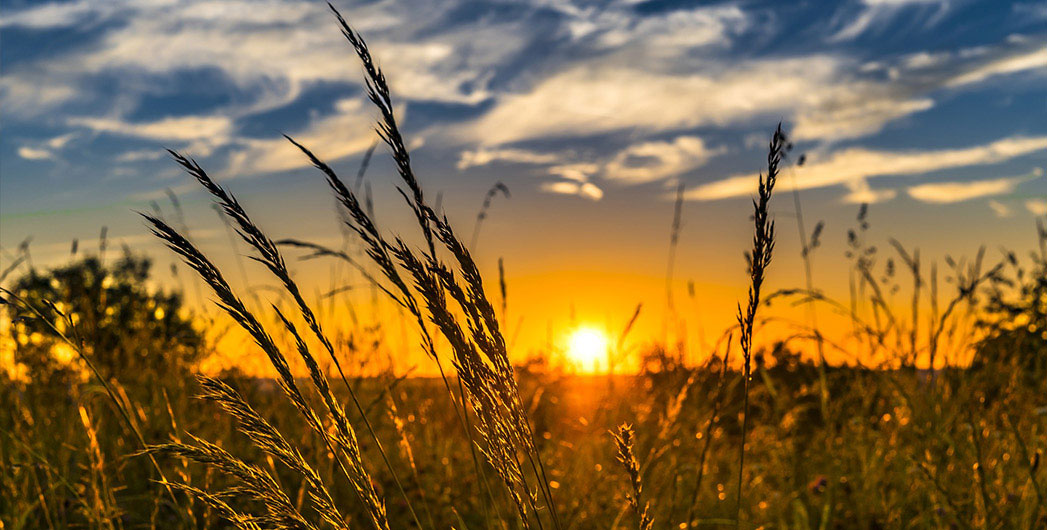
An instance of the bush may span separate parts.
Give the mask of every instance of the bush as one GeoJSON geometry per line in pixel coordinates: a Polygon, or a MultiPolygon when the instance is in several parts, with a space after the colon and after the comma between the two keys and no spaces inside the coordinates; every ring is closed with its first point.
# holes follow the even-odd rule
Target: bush
{"type": "Polygon", "coordinates": [[[97,257],[87,257],[42,273],[32,270],[17,280],[10,290],[32,307],[40,311],[47,321],[29,311],[24,304],[8,305],[14,325],[10,329],[14,345],[14,361],[25,365],[32,381],[45,381],[71,375],[77,371],[74,351],[59,336],[59,332],[83,345],[103,377],[125,380],[160,379],[175,371],[182,371],[203,355],[207,348],[204,336],[193,324],[191,313],[185,308],[180,293],[150,292],[147,286],[152,262],[146,258],[127,254],[109,265],[97,257]]]}

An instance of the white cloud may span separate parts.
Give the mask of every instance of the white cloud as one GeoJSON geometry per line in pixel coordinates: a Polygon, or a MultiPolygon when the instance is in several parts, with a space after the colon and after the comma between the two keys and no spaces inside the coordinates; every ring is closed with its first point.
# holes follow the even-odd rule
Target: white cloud
{"type": "Polygon", "coordinates": [[[843,92],[827,94],[817,107],[809,112],[796,114],[792,137],[798,140],[821,139],[842,139],[859,137],[880,131],[886,124],[899,118],[930,109],[935,103],[929,98],[906,99],[891,97],[889,89],[868,86],[869,92],[864,94],[857,92],[843,92]]]}
{"type": "Polygon", "coordinates": [[[231,119],[223,116],[184,116],[166,118],[154,121],[134,123],[108,118],[71,118],[69,124],[85,127],[94,131],[110,133],[155,140],[178,141],[184,142],[196,140],[220,143],[231,134],[233,127],[231,119]]]}
{"type": "Polygon", "coordinates": [[[75,85],[57,77],[33,70],[23,70],[14,72],[6,71],[0,78],[0,102],[6,115],[20,117],[30,117],[67,102],[76,97],[77,93],[75,85]]]}
{"type": "MultiPolygon", "coordinates": [[[[213,70],[222,73],[240,92],[224,112],[237,117],[269,110],[295,101],[305,88],[320,83],[361,83],[361,74],[327,7],[322,2],[230,0],[186,3],[169,0],[119,1],[82,0],[68,3],[42,5],[5,11],[3,25],[52,29],[111,22],[99,40],[56,57],[7,69],[0,84],[0,94],[5,110],[27,116],[41,115],[75,99],[112,99],[112,94],[93,94],[88,81],[100,75],[112,75],[121,80],[120,97],[131,100],[151,91],[169,90],[165,76],[185,70],[213,70]]],[[[497,66],[526,45],[528,37],[521,22],[431,30],[425,26],[456,7],[448,3],[421,2],[409,6],[379,3],[352,8],[351,24],[365,35],[397,98],[475,104],[489,97],[487,85],[497,66]],[[404,20],[405,7],[409,7],[411,18],[404,20]]]]}
{"type": "Polygon", "coordinates": [[[1027,210],[1035,215],[1040,216],[1047,215],[1047,200],[1031,199],[1025,202],[1025,206],[1027,210]]]}
{"type": "MultiPolygon", "coordinates": [[[[275,172],[309,166],[309,162],[299,150],[281,137],[261,139],[238,136],[231,118],[222,115],[173,117],[147,122],[129,122],[112,118],[71,118],[68,124],[87,128],[93,131],[128,136],[160,142],[175,142],[195,156],[208,156],[218,147],[233,147],[227,170],[237,175],[275,172]]],[[[366,150],[375,139],[369,106],[361,99],[345,99],[335,103],[335,114],[312,120],[302,129],[292,134],[296,139],[327,160],[334,160],[366,150]]],[[[117,162],[134,162],[159,158],[164,155],[159,148],[131,151],[115,156],[117,162]]],[[[412,143],[412,148],[419,148],[424,141],[417,136],[412,143]]],[[[397,114],[402,116],[403,108],[397,108],[397,114]]]]}
{"type": "MultiPolygon", "coordinates": [[[[339,102],[336,106],[338,113],[312,122],[304,130],[290,135],[322,159],[330,162],[346,156],[365,151],[375,140],[374,132],[370,126],[373,120],[362,100],[348,99],[339,102]]],[[[242,139],[237,142],[243,145],[231,158],[229,171],[236,175],[277,172],[312,165],[303,153],[284,138],[271,139],[242,139]]]]}
{"type": "Polygon", "coordinates": [[[615,49],[631,46],[642,47],[654,55],[666,55],[693,48],[708,46],[723,46],[731,42],[731,37],[744,31],[750,26],[750,19],[738,6],[720,6],[673,10],[665,13],[639,18],[627,7],[617,9],[613,6],[608,9],[576,11],[572,12],[573,18],[568,24],[569,33],[576,40],[590,38],[600,49],[615,49]]]}
{"type": "Polygon", "coordinates": [[[497,161],[530,164],[550,164],[562,160],[561,155],[549,153],[542,153],[523,149],[507,148],[494,149],[482,147],[474,150],[465,150],[461,152],[456,168],[462,170],[474,167],[487,165],[497,161]]]}
{"type": "Polygon", "coordinates": [[[797,114],[801,123],[795,134],[804,137],[815,137],[822,134],[864,134],[897,117],[930,106],[924,99],[893,101],[886,86],[876,83],[847,80],[843,60],[828,55],[793,59],[748,61],[730,68],[720,65],[720,72],[675,74],[646,71],[635,65],[594,64],[577,66],[543,79],[528,90],[502,97],[492,110],[459,133],[468,140],[497,145],[538,138],[594,134],[635,129],[651,132],[733,123],[764,115],[797,114]],[[823,124],[846,120],[831,128],[823,124]]]}
{"type": "Polygon", "coordinates": [[[897,191],[893,189],[873,189],[865,179],[858,179],[845,185],[850,189],[849,193],[843,197],[843,202],[851,204],[873,204],[888,201],[896,197],[897,191]]]}
{"type": "Polygon", "coordinates": [[[983,197],[1011,193],[1019,184],[1032,178],[1039,177],[1043,173],[1037,169],[1032,175],[960,182],[941,182],[921,184],[907,189],[909,196],[920,201],[932,203],[955,203],[983,197]]]}
{"type": "Polygon", "coordinates": [[[723,152],[724,148],[716,149],[709,149],[701,138],[693,136],[680,136],[669,142],[659,141],[634,144],[619,152],[604,168],[604,177],[634,183],[640,183],[654,181],[676,176],[702,165],[711,157],[723,152]]]}
{"type": "MultiPolygon", "coordinates": [[[[628,145],[613,155],[596,161],[570,161],[564,160],[576,156],[571,152],[547,153],[522,149],[481,147],[471,151],[463,151],[457,164],[459,169],[488,164],[496,161],[548,165],[546,172],[560,179],[580,184],[589,183],[596,176],[629,184],[651,182],[675,177],[702,165],[710,158],[726,151],[723,147],[710,149],[700,137],[684,135],[665,141],[640,142],[628,145]]],[[[569,188],[565,183],[546,190],[560,193],[569,188]]]]}
{"type": "MultiPolygon", "coordinates": [[[[62,3],[51,2],[29,8],[12,11],[9,6],[0,21],[0,27],[20,27],[34,29],[51,29],[69,27],[90,16],[96,16],[104,6],[99,2],[82,0],[62,3]]],[[[112,2],[109,8],[116,8],[119,2],[112,2]]]]}
{"type": "Polygon", "coordinates": [[[52,149],[61,149],[65,147],[68,143],[80,134],[73,132],[75,133],[69,133],[54,137],[48,140],[46,143],[47,146],[52,149]]]}
{"type": "Polygon", "coordinates": [[[846,25],[831,35],[828,40],[835,42],[854,39],[868,32],[881,29],[890,25],[899,16],[904,14],[910,17],[922,15],[925,20],[925,25],[929,27],[941,20],[941,16],[946,12],[949,4],[948,0],[863,0],[863,8],[847,21],[846,25]],[[905,8],[919,8],[918,12],[909,11],[905,8]]]}
{"type": "Polygon", "coordinates": [[[601,166],[595,163],[579,162],[559,165],[549,168],[548,172],[563,179],[581,183],[587,182],[590,178],[599,171],[601,166]]]}
{"type": "Polygon", "coordinates": [[[548,182],[541,185],[542,190],[548,192],[558,194],[576,195],[590,200],[597,201],[603,197],[603,192],[600,188],[593,184],[588,182],[562,181],[556,182],[548,182]]]}
{"type": "MultiPolygon", "coordinates": [[[[125,69],[162,74],[184,69],[217,68],[242,88],[271,90],[272,106],[295,100],[305,84],[320,82],[360,82],[360,71],[349,61],[352,51],[338,32],[329,11],[322,3],[266,1],[261,2],[229,2],[164,6],[158,9],[143,9],[129,20],[128,24],[107,34],[102,46],[72,57],[65,66],[88,74],[125,69]]],[[[485,87],[489,67],[503,59],[506,53],[523,45],[517,34],[497,25],[460,32],[443,32],[424,39],[390,40],[376,38],[394,34],[403,16],[390,6],[355,7],[351,17],[355,29],[372,38],[369,42],[396,95],[408,99],[476,103],[487,97],[485,87]]],[[[424,16],[426,9],[418,8],[411,16],[424,16]]]]}
{"type": "MultiPolygon", "coordinates": [[[[1009,137],[987,144],[968,148],[918,151],[877,151],[860,148],[850,148],[833,153],[822,161],[813,156],[804,167],[796,170],[795,187],[806,189],[840,185],[851,185],[874,177],[916,175],[952,168],[996,163],[1047,149],[1047,137],[1009,137]]],[[[711,200],[751,195],[756,189],[757,174],[746,174],[734,176],[700,186],[687,192],[687,198],[698,200],[711,200]]],[[[779,185],[787,189],[792,187],[793,179],[782,181],[779,185]]]]}
{"type": "Polygon", "coordinates": [[[17,152],[20,157],[29,160],[44,160],[53,158],[53,153],[45,149],[34,148],[27,146],[23,146],[18,148],[17,152]]]}
{"type": "MultiPolygon", "coordinates": [[[[459,128],[459,138],[492,146],[542,138],[587,135],[629,130],[651,133],[714,125],[743,123],[759,117],[785,118],[794,123],[793,138],[800,140],[835,140],[859,137],[880,131],[887,123],[933,108],[935,90],[968,86],[996,76],[1023,71],[1036,71],[1044,50],[1015,50],[1013,46],[988,51],[974,58],[951,55],[921,60],[908,56],[900,60],[903,65],[891,68],[893,78],[860,71],[863,66],[843,56],[815,55],[771,60],[759,59],[727,63],[714,58],[687,71],[672,71],[673,63],[648,59],[639,63],[633,55],[622,54],[567,67],[515,92],[496,96],[497,104],[482,117],[459,128]]],[[[689,58],[679,56],[676,61],[684,65],[689,58]]]]}
{"type": "Polygon", "coordinates": [[[958,74],[945,84],[949,87],[957,87],[981,82],[991,77],[1025,71],[1043,71],[1047,65],[1047,48],[1040,45],[1033,49],[1010,54],[989,60],[969,70],[958,74]]]}

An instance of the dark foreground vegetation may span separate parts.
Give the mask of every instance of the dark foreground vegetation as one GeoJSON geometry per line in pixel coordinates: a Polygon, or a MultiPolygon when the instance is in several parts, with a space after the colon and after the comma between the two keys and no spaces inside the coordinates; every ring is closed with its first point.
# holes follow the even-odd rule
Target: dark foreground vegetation
{"type": "MultiPolygon", "coordinates": [[[[702,366],[684,365],[676,348],[618,342],[615,355],[642,355],[642,370],[634,376],[590,377],[564,375],[539,363],[514,366],[500,327],[497,307],[468,250],[449,223],[428,205],[397,125],[392,97],[362,38],[339,16],[340,27],[364,66],[369,98],[380,112],[378,130],[396,162],[401,191],[419,233],[407,240],[379,229],[355,192],[307,146],[296,144],[331,189],[356,240],[353,255],[300,242],[274,242],[253,223],[247,209],[191,159],[173,152],[174,159],[209,192],[248,250],[280,287],[280,304],[267,305],[234,290],[211,260],[180,230],[158,215],[143,215],[151,230],[203,281],[223,316],[207,322],[186,312],[179,295],[148,289],[149,262],[98,254],[48,272],[19,261],[3,272],[21,275],[1,291],[7,321],[5,349],[14,356],[0,391],[0,517],[2,528],[538,528],[686,528],[875,529],[890,528],[1037,529],[1047,527],[1047,478],[1039,461],[1047,447],[1047,235],[1039,225],[1041,247],[1028,258],[1007,254],[997,264],[982,254],[940,273],[897,242],[889,259],[865,241],[865,207],[848,239],[854,289],[847,303],[829,299],[809,283],[802,289],[769,293],[762,282],[773,266],[775,235],[770,203],[790,146],[780,127],[773,135],[753,211],[753,248],[748,254],[751,289],[739,305],[737,325],[725,331],[702,366]],[[285,264],[286,243],[351,263],[411,321],[421,351],[439,370],[441,377],[360,376],[369,351],[336,323],[322,319],[285,264]],[[793,305],[795,312],[833,311],[854,323],[847,343],[823,335],[814,323],[770,349],[756,348],[766,303],[793,305]],[[201,376],[198,369],[215,347],[205,326],[235,325],[271,366],[275,377],[258,380],[233,371],[201,376]],[[912,277],[911,312],[903,316],[895,311],[899,270],[912,277]],[[847,354],[849,365],[825,363],[828,351],[847,354]],[[808,359],[794,353],[800,343],[819,353],[808,359]]],[[[820,226],[801,250],[805,257],[816,247],[820,226]]]]}

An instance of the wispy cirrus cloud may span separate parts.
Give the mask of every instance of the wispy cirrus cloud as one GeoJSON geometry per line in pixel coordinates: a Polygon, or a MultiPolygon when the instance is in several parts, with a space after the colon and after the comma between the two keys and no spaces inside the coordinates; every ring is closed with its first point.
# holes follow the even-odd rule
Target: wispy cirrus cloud
{"type": "Polygon", "coordinates": [[[71,125],[84,127],[93,131],[110,133],[147,139],[176,141],[211,140],[221,142],[233,132],[233,123],[230,118],[222,116],[180,116],[142,122],[131,122],[110,118],[73,118],[68,121],[71,125]]]}
{"type": "Polygon", "coordinates": [[[1014,191],[1018,185],[1029,180],[1042,176],[1042,170],[1038,169],[1029,174],[1021,176],[967,181],[941,182],[927,183],[909,187],[906,191],[910,197],[923,202],[942,204],[960,202],[985,197],[1010,193],[1014,191]]]}
{"type": "MultiPolygon", "coordinates": [[[[781,186],[787,189],[793,187],[806,189],[845,185],[861,190],[869,179],[888,176],[906,176],[917,175],[953,168],[997,163],[1035,152],[1047,150],[1047,136],[1034,137],[1015,137],[1005,138],[983,145],[956,149],[890,151],[878,151],[861,148],[850,148],[835,152],[820,160],[814,157],[801,169],[797,169],[795,180],[782,181],[781,186]]],[[[705,184],[687,192],[687,198],[694,200],[711,200],[752,195],[755,190],[756,174],[744,174],[705,184]]]]}
{"type": "Polygon", "coordinates": [[[947,12],[950,2],[946,0],[863,0],[857,11],[845,10],[845,16],[838,18],[837,23],[843,26],[830,34],[828,41],[837,42],[854,39],[865,34],[884,30],[888,27],[900,16],[918,17],[925,27],[931,27],[941,20],[943,15],[947,12]]]}
{"type": "Polygon", "coordinates": [[[957,87],[982,82],[992,77],[1027,71],[1042,71],[1047,64],[1047,49],[1040,44],[1035,46],[1031,49],[998,57],[991,58],[965,71],[958,72],[945,83],[946,87],[957,87]]]}

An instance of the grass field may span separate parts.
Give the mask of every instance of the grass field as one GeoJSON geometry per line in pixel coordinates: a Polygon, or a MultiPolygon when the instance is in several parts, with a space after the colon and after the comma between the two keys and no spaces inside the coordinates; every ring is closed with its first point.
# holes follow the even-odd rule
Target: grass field
{"type": "MultiPolygon", "coordinates": [[[[284,253],[303,243],[276,241],[259,229],[244,206],[192,159],[172,151],[173,159],[211,195],[247,250],[281,288],[280,304],[266,305],[238,291],[174,221],[142,213],[151,231],[201,279],[224,317],[208,322],[185,311],[180,295],[148,289],[148,262],[95,254],[53,271],[39,271],[18,260],[4,271],[5,345],[13,360],[0,391],[0,528],[459,528],[488,528],[1047,529],[1047,479],[1040,462],[1047,440],[1047,231],[1039,227],[1041,246],[1027,257],[1006,253],[998,264],[983,254],[928,272],[917,253],[894,243],[894,258],[881,260],[864,239],[865,207],[849,243],[854,290],[849,301],[835,301],[810,286],[768,293],[763,279],[773,273],[776,235],[771,208],[780,167],[791,162],[789,139],[780,126],[773,133],[753,206],[748,295],[740,296],[737,319],[698,365],[681,362],[692,357],[669,345],[627,341],[628,326],[604,348],[610,356],[638,356],[637,374],[592,375],[563,372],[541,358],[526,364],[509,350],[500,319],[505,280],[483,279],[461,234],[430,206],[399,130],[393,96],[362,38],[338,15],[339,26],[363,65],[370,99],[379,113],[378,130],[394,158],[402,194],[418,232],[400,237],[378,228],[371,208],[307,146],[288,138],[320,172],[357,240],[353,255],[313,245],[324,259],[347,260],[405,315],[412,338],[441,376],[420,377],[368,370],[367,347],[345,339],[347,331],[324,318],[288,268],[284,253]],[[815,308],[846,317],[853,327],[846,344],[812,326],[768,349],[755,346],[769,299],[802,314],[815,308]],[[237,370],[198,374],[221,326],[234,326],[272,366],[271,379],[237,370]],[[906,272],[912,276],[911,311],[901,314],[886,294],[906,272]],[[828,350],[841,350],[853,362],[836,366],[824,362],[828,350]]],[[[803,256],[816,247],[820,226],[804,244],[803,256]]]]}

